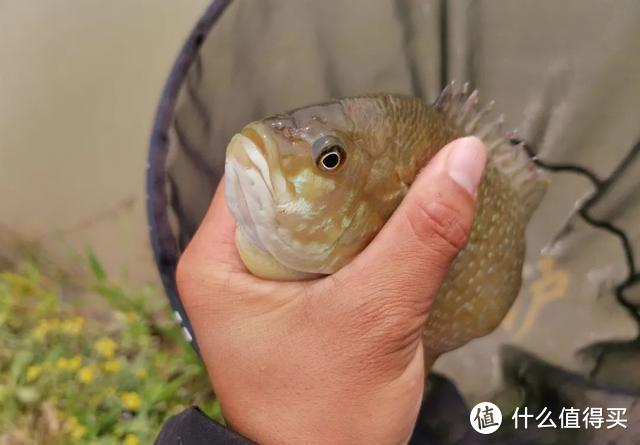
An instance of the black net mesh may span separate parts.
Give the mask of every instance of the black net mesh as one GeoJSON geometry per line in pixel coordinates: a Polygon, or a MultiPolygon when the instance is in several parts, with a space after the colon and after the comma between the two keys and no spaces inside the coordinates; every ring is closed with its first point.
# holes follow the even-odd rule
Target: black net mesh
{"type": "Polygon", "coordinates": [[[431,413],[418,421],[414,443],[485,443],[468,425],[468,406],[480,400],[497,400],[507,413],[517,406],[556,408],[595,405],[628,408],[629,430],[512,430],[505,426],[499,436],[489,436],[486,443],[631,443],[640,433],[640,372],[638,256],[640,237],[640,57],[640,3],[634,0],[541,2],[537,0],[439,0],[321,0],[218,0],[208,8],[179,55],[161,100],[151,143],[148,183],[148,204],[153,246],[165,288],[190,339],[190,329],[175,288],[174,275],[177,260],[201,221],[223,171],[225,144],[245,123],[269,114],[329,98],[375,92],[407,93],[432,101],[449,80],[469,81],[485,101],[496,99],[496,108],[506,113],[507,127],[518,128],[518,140],[523,140],[541,167],[549,170],[553,183],[528,232],[529,247],[522,293],[502,325],[493,333],[441,358],[424,408],[431,413]]]}

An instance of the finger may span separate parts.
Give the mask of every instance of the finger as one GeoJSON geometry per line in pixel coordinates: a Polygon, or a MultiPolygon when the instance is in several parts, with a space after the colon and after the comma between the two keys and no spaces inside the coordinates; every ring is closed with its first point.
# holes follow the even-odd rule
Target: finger
{"type": "Polygon", "coordinates": [[[241,260],[235,245],[235,232],[236,224],[226,205],[225,196],[224,176],[219,184],[209,208],[204,218],[180,260],[181,265],[189,264],[190,268],[196,264],[197,269],[204,268],[210,271],[237,272],[242,272],[246,270],[241,260]]]}
{"type": "Polygon", "coordinates": [[[254,277],[246,268],[240,257],[235,242],[236,223],[226,204],[224,178],[222,178],[210,206],[194,236],[179,261],[176,272],[176,282],[181,300],[197,333],[204,327],[210,326],[214,315],[217,320],[248,317],[257,313],[263,313],[287,303],[300,291],[299,283],[272,282],[254,277]]]}
{"type": "Polygon", "coordinates": [[[395,300],[389,303],[397,306],[403,300],[407,301],[414,307],[422,307],[425,314],[442,281],[451,262],[467,242],[472,226],[477,189],[482,177],[486,160],[486,150],[481,141],[474,137],[466,137],[452,142],[443,148],[417,177],[404,200],[370,245],[350,264],[338,273],[337,279],[345,281],[344,286],[357,286],[361,291],[348,293],[354,298],[391,297],[395,300]]]}

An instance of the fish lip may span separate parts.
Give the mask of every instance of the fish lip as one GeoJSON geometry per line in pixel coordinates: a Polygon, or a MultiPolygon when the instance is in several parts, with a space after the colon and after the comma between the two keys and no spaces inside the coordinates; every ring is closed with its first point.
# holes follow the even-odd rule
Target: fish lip
{"type": "Polygon", "coordinates": [[[267,187],[271,195],[271,198],[275,200],[274,186],[272,180],[272,172],[274,172],[274,156],[269,155],[276,150],[272,146],[269,150],[268,146],[273,144],[265,142],[265,136],[248,127],[232,137],[227,149],[227,162],[233,160],[245,169],[257,171],[267,187]]]}
{"type": "Polygon", "coordinates": [[[259,233],[261,229],[272,224],[271,212],[265,210],[275,207],[274,193],[265,145],[256,144],[255,138],[250,138],[241,132],[233,136],[227,148],[227,154],[225,164],[225,192],[227,205],[237,223],[239,228],[256,247],[264,249],[264,244],[259,233]]]}
{"type": "Polygon", "coordinates": [[[274,212],[277,206],[277,201],[280,195],[278,186],[280,182],[279,161],[277,145],[269,128],[260,122],[255,122],[248,125],[232,137],[226,149],[225,174],[225,192],[227,205],[237,223],[239,228],[257,248],[267,249],[260,233],[275,223],[274,212]]]}
{"type": "Polygon", "coordinates": [[[226,163],[225,170],[225,200],[230,211],[237,223],[238,227],[253,244],[260,248],[265,248],[258,235],[256,224],[248,208],[246,194],[240,182],[238,170],[242,168],[236,159],[232,157],[228,157],[226,163]]]}
{"type": "Polygon", "coordinates": [[[269,154],[264,140],[265,136],[263,131],[256,131],[255,127],[260,127],[257,125],[244,127],[239,134],[249,139],[254,144],[256,149],[263,155],[265,159],[268,159],[269,154]]]}
{"type": "Polygon", "coordinates": [[[279,149],[280,135],[271,128],[260,121],[249,125],[232,137],[228,145],[225,169],[225,196],[227,205],[237,224],[237,229],[256,248],[272,255],[274,259],[285,266],[302,272],[317,273],[327,273],[323,270],[318,270],[313,261],[306,266],[300,263],[302,257],[308,262],[310,257],[320,256],[324,258],[324,252],[317,254],[299,251],[299,245],[290,239],[286,233],[278,229],[277,216],[281,203],[290,201],[296,193],[290,186],[281,169],[281,158],[279,149]]]}

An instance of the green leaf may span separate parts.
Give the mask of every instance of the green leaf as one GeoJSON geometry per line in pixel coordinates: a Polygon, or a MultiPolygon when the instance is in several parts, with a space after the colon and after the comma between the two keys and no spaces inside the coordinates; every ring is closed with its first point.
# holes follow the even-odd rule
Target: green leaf
{"type": "MultiPolygon", "coordinates": [[[[37,262],[14,273],[0,271],[0,431],[18,434],[30,443],[39,443],[36,430],[29,429],[35,404],[48,400],[65,419],[74,417],[88,430],[78,444],[116,445],[122,442],[123,435],[128,432],[136,434],[141,443],[149,443],[166,418],[187,406],[195,404],[210,409],[217,417],[219,409],[213,402],[214,398],[204,367],[196,354],[183,339],[178,326],[173,320],[166,299],[159,297],[155,288],[130,289],[124,284],[111,281],[94,252],[89,250],[84,269],[91,275],[89,283],[85,279],[61,281],[64,277],[41,272],[37,262]],[[104,361],[95,349],[95,342],[106,335],[119,340],[118,357],[125,365],[118,373],[108,373],[103,369],[104,361]],[[68,360],[77,355],[82,356],[82,366],[96,366],[95,380],[88,383],[79,383],[78,369],[70,369],[57,359],[64,358],[68,360]],[[144,402],[139,412],[123,413],[121,398],[123,391],[137,391],[144,402]],[[86,321],[80,333],[67,332],[63,327],[76,317],[83,317],[86,321]],[[32,363],[42,367],[41,374],[30,382],[26,382],[26,371],[32,363]],[[44,335],[34,335],[42,321],[44,335]],[[147,371],[145,376],[136,375],[139,368],[147,371]]],[[[57,436],[51,438],[50,443],[67,443],[57,436]]]]}
{"type": "Polygon", "coordinates": [[[26,367],[31,361],[33,357],[32,352],[28,351],[20,351],[16,353],[16,354],[11,366],[11,370],[10,373],[12,381],[17,381],[19,377],[23,374],[26,367]]]}
{"type": "Polygon", "coordinates": [[[92,248],[87,248],[87,255],[89,260],[89,264],[92,271],[96,279],[100,281],[104,281],[108,278],[107,274],[92,248]]]}

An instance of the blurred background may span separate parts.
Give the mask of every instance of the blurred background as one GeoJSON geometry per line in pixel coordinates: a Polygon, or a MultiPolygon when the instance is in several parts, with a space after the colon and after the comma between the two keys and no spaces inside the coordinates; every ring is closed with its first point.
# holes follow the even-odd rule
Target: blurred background
{"type": "Polygon", "coordinates": [[[449,80],[470,81],[485,102],[492,99],[551,178],[552,186],[530,225],[522,292],[502,325],[491,334],[440,358],[412,444],[635,444],[640,425],[640,276],[638,255],[640,242],[640,72],[639,3],[634,0],[566,0],[561,2],[532,0],[235,0],[216,23],[206,0],[105,2],[96,0],[55,0],[40,2],[0,0],[0,332],[0,445],[150,443],[167,416],[195,403],[219,421],[223,420],[198,357],[183,337],[189,325],[175,291],[173,268],[200,221],[223,171],[224,149],[233,132],[252,119],[327,98],[381,91],[410,94],[432,101],[449,80]],[[500,436],[482,439],[470,429],[468,407],[481,400],[494,400],[508,420],[517,408],[560,410],[570,405],[626,408],[630,430],[559,430],[502,428],[500,436]],[[151,128],[161,92],[180,49],[200,17],[205,17],[182,51],[183,70],[175,71],[160,109],[164,114],[154,132],[152,171],[153,239],[162,269],[163,289],[153,260],[145,207],[145,174],[151,128]]]}
{"type": "Polygon", "coordinates": [[[124,2],[57,0],[44,2],[0,0],[0,155],[0,259],[21,256],[26,242],[32,247],[34,242],[60,266],[67,269],[76,267],[88,245],[94,249],[108,270],[139,283],[157,282],[157,275],[150,250],[144,205],[144,179],[148,142],[157,103],[170,69],[183,42],[208,3],[204,0],[140,0],[124,2]]]}
{"type": "Polygon", "coordinates": [[[203,367],[169,312],[151,253],[145,211],[145,168],[152,122],[161,92],[181,45],[207,4],[207,0],[144,0],[109,2],[94,0],[0,1],[0,445],[124,444],[133,445],[152,443],[166,417],[196,403],[209,414],[222,421],[203,367]]]}

